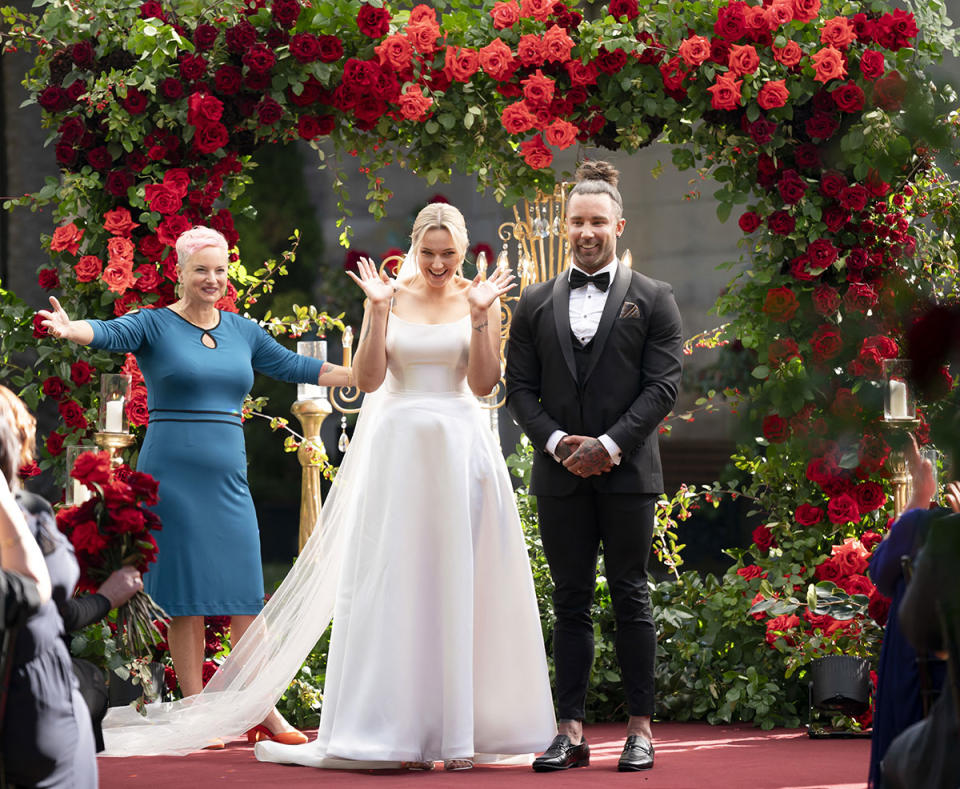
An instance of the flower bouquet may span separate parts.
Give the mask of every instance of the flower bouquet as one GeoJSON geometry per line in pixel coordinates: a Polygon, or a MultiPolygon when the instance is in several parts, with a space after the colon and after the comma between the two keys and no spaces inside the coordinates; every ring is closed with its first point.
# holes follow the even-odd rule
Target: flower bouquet
{"type": "MultiPolygon", "coordinates": [[[[70,474],[90,492],[90,498],[79,505],[60,509],[57,514],[57,524],[73,545],[80,568],[78,590],[94,592],[111,573],[125,566],[134,566],[143,575],[156,558],[157,544],[150,532],[161,528],[160,520],[149,507],[157,503],[157,483],[150,475],[134,471],[124,465],[113,467],[108,452],[84,452],[76,460],[70,474]]],[[[144,656],[150,646],[164,640],[154,621],[168,619],[164,611],[142,590],[117,610],[118,639],[121,651],[129,657],[144,656]]]]}

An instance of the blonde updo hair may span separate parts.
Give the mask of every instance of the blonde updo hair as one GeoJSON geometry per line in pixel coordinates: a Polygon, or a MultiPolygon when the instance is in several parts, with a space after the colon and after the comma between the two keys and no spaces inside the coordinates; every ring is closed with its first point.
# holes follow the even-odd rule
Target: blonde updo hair
{"type": "Polygon", "coordinates": [[[226,238],[218,231],[212,228],[204,226],[194,226],[177,237],[176,246],[178,265],[183,265],[194,254],[200,249],[211,247],[222,249],[226,256],[229,248],[226,238]]]}
{"type": "Polygon", "coordinates": [[[12,486],[20,467],[27,465],[33,461],[36,436],[36,420],[19,397],[6,387],[0,384],[0,471],[12,486]]]}
{"type": "Polygon", "coordinates": [[[579,166],[575,175],[576,183],[569,193],[568,200],[576,195],[605,194],[609,196],[615,205],[618,219],[623,216],[623,201],[618,189],[619,171],[606,161],[586,161],[579,166]]]}
{"type": "Polygon", "coordinates": [[[449,231],[455,248],[460,259],[458,267],[458,274],[462,274],[462,263],[467,251],[469,243],[468,235],[463,214],[455,207],[447,203],[434,202],[427,205],[419,212],[414,222],[411,233],[411,252],[417,261],[424,236],[428,231],[440,229],[449,231]]]}

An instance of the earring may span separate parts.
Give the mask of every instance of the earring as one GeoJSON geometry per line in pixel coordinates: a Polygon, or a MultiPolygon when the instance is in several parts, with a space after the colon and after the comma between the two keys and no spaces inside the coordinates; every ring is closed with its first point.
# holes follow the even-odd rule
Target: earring
{"type": "Polygon", "coordinates": [[[178,279],[175,289],[175,293],[179,299],[183,297],[183,283],[181,279],[178,279]]]}

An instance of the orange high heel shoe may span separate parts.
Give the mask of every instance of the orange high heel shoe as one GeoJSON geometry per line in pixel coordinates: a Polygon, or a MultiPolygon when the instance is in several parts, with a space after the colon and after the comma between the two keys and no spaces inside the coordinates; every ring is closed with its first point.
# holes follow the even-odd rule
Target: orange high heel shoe
{"type": "Polygon", "coordinates": [[[298,730],[280,732],[275,734],[263,724],[258,724],[247,732],[247,737],[248,743],[255,743],[261,740],[269,740],[287,745],[301,745],[308,742],[308,737],[298,730]]]}

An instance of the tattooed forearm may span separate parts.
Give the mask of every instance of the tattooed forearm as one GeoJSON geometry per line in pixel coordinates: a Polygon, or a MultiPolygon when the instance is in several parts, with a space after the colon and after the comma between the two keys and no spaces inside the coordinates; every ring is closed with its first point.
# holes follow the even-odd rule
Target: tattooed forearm
{"type": "Polygon", "coordinates": [[[473,325],[473,329],[478,332],[485,332],[488,326],[488,322],[486,319],[481,322],[473,325]]]}

